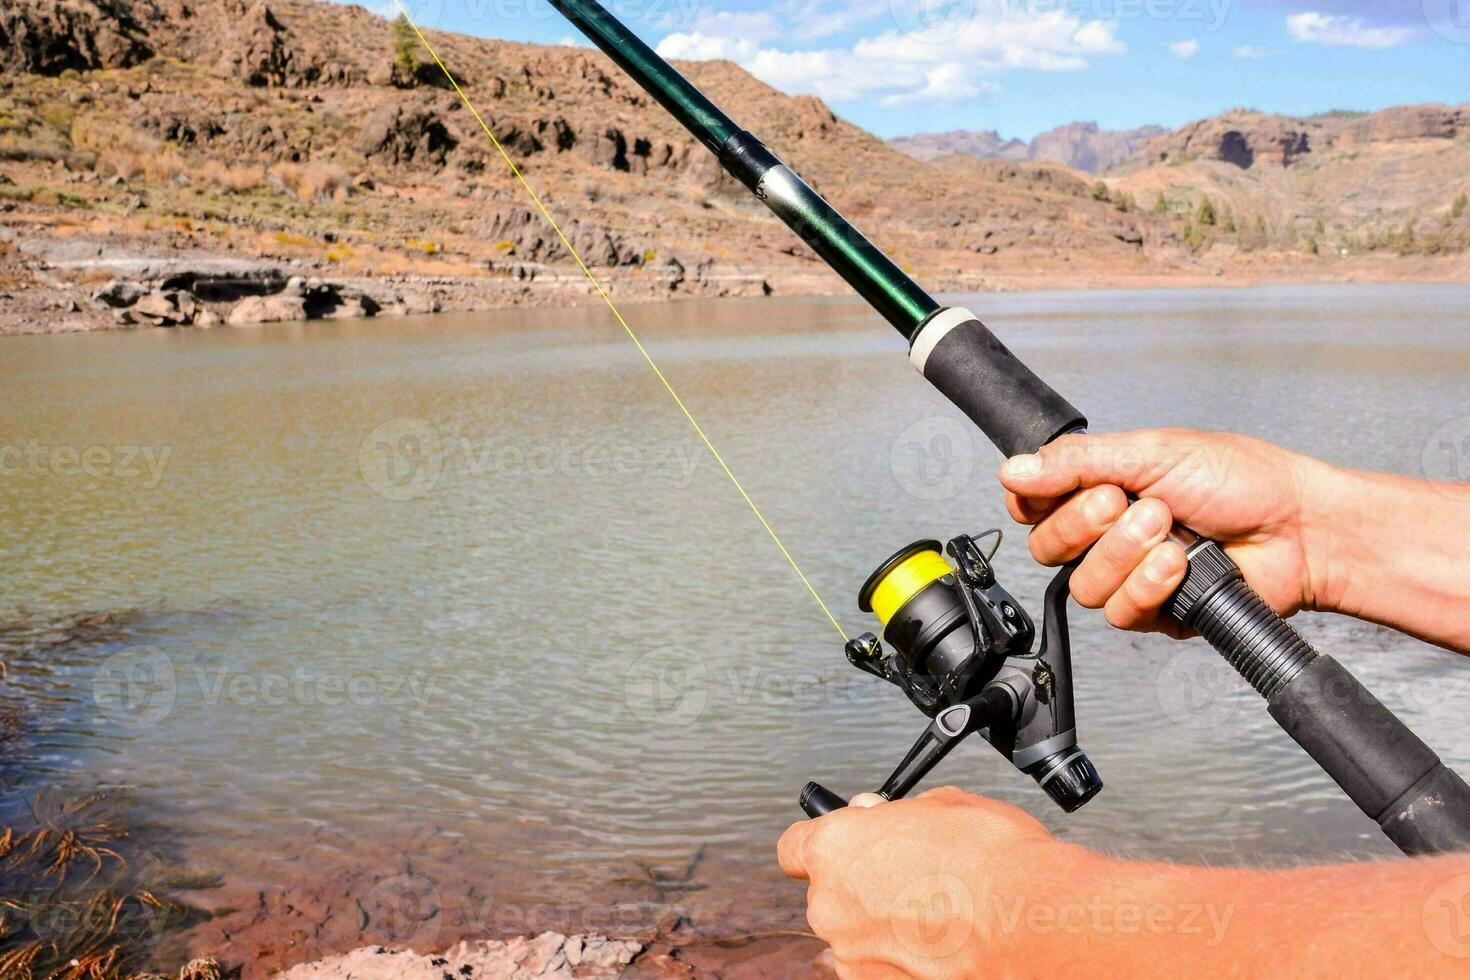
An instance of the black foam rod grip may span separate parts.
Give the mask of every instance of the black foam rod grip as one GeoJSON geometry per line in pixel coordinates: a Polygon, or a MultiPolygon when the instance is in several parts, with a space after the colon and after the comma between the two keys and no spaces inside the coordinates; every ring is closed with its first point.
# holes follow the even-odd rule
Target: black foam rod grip
{"type": "Polygon", "coordinates": [[[1405,854],[1428,854],[1470,850],[1470,788],[1457,774],[1445,767],[1436,754],[1334,659],[1319,655],[1269,701],[1269,712],[1292,738],[1297,741],[1405,854]]]}
{"type": "Polygon", "coordinates": [[[975,422],[1007,457],[1035,451],[1065,432],[1086,428],[1086,417],[1021,362],[977,317],[962,308],[947,308],[931,316],[915,335],[910,354],[914,366],[943,394],[975,422]]]}

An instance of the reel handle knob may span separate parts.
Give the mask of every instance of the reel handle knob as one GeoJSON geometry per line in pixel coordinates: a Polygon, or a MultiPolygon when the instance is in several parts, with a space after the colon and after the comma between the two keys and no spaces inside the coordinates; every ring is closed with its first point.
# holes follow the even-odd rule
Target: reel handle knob
{"type": "Polygon", "coordinates": [[[807,782],[799,798],[799,805],[809,818],[819,817],[848,805],[848,801],[816,782],[807,782]]]}

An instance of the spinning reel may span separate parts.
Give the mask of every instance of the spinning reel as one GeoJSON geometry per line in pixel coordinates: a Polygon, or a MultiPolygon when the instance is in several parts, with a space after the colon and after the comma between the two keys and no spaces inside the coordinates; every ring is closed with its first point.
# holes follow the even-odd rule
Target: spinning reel
{"type": "MultiPolygon", "coordinates": [[[[868,577],[859,592],[859,608],[877,615],[890,651],[870,632],[846,643],[845,656],[856,667],[897,686],[931,722],[877,793],[890,800],[904,796],[961,741],[976,733],[1032,779],[1066,812],[1076,811],[1098,793],[1103,784],[1096,770],[1076,742],[1066,608],[1072,564],[1061,569],[1046,589],[1039,649],[1032,650],[1038,635],[1031,617],[997,581],[992,562],[1002,532],[993,529],[977,536],[959,535],[945,547],[955,564],[945,561],[939,540],[918,541],[892,555],[868,577]],[[980,545],[988,539],[995,541],[987,553],[980,545]]],[[[846,805],[845,800],[813,781],[804,788],[799,804],[813,818],[846,805]]]]}

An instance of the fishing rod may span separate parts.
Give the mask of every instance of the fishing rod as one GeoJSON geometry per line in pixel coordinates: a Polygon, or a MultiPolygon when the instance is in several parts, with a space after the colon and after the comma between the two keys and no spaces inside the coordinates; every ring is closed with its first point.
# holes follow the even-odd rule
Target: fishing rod
{"type": "MultiPolygon", "coordinates": [[[[963,535],[948,542],[953,568],[934,541],[915,542],[879,567],[860,590],[859,607],[879,614],[884,639],[866,634],[846,644],[852,664],[900,687],[932,721],[880,792],[891,799],[903,795],[960,741],[978,733],[1034,779],[1068,812],[1086,803],[1102,786],[1095,769],[1075,743],[1065,611],[1070,566],[1062,568],[1048,589],[1039,651],[1030,651],[1038,631],[1020,606],[997,584],[989,559],[972,538],[963,535]]],[[[1007,457],[1035,451],[1064,434],[1086,432],[1086,417],[1024,365],[974,314],[960,307],[943,307],[752,134],[740,128],[708,98],[595,0],[549,0],[557,9],[718,158],[723,168],[762,201],[909,342],[912,365],[976,424],[1007,457]]],[[[1165,607],[1170,619],[1201,634],[1265,700],[1272,716],[1404,853],[1418,854],[1470,849],[1470,787],[1335,659],[1319,653],[1254,591],[1219,544],[1177,524],[1170,533],[1190,558],[1185,580],[1165,607]]],[[[810,782],[801,795],[802,808],[812,817],[845,805],[841,796],[810,782]]]]}

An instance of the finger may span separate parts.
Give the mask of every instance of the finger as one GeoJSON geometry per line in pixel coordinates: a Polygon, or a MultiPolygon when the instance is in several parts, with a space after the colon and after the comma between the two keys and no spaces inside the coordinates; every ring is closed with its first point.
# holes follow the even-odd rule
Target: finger
{"type": "Polygon", "coordinates": [[[1080,604],[1087,608],[1102,608],[1153,548],[1166,538],[1173,521],[1169,507],[1160,500],[1146,499],[1135,502],[1101,537],[1073,573],[1070,584],[1071,592],[1080,604]]]}
{"type": "Polygon", "coordinates": [[[861,793],[854,796],[849,802],[849,808],[870,808],[885,803],[890,802],[882,796],[876,793],[861,793]]]}
{"type": "Polygon", "coordinates": [[[1076,489],[1112,483],[1134,492],[1141,491],[1189,450],[1184,441],[1155,430],[1120,434],[1063,436],[1044,447],[1037,453],[1012,457],[1001,467],[1000,480],[1007,489],[1020,496],[1057,497],[1076,489]]]}
{"type": "Polygon", "coordinates": [[[1175,542],[1166,540],[1154,546],[1138,567],[1131,573],[1121,587],[1107,601],[1104,607],[1107,621],[1116,628],[1138,630],[1154,628],[1158,621],[1161,609],[1182,583],[1188,569],[1188,559],[1182,546],[1175,542]]]}
{"type": "Polygon", "coordinates": [[[800,880],[807,880],[809,876],[807,866],[808,841],[816,826],[815,822],[804,820],[793,824],[783,833],[777,844],[778,864],[787,875],[800,880]]]}
{"type": "Polygon", "coordinates": [[[1030,549],[1036,560],[1046,565],[1058,565],[1076,558],[1099,539],[1123,514],[1128,505],[1123,491],[1114,486],[1103,486],[1086,491],[1063,503],[1051,514],[1034,527],[1029,538],[1030,549]]]}
{"type": "Polygon", "coordinates": [[[1055,510],[1061,501],[1054,498],[1026,498],[1007,492],[1006,497],[1006,506],[1011,517],[1018,523],[1030,525],[1038,523],[1041,519],[1055,510]]]}

